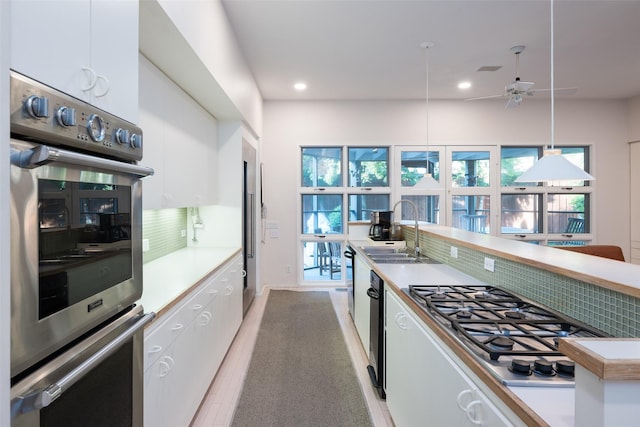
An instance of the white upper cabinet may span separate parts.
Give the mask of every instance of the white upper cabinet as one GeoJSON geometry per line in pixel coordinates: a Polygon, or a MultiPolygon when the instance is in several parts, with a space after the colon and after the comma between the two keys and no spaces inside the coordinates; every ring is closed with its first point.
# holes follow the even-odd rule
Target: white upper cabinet
{"type": "Polygon", "coordinates": [[[133,123],[138,123],[138,0],[13,0],[11,4],[11,68],[34,79],[81,99],[133,123]]]}
{"type": "Polygon", "coordinates": [[[146,178],[143,183],[144,192],[143,209],[179,208],[212,205],[217,202],[217,171],[218,155],[217,150],[218,128],[217,120],[208,113],[165,75],[145,58],[140,55],[140,125],[143,130],[145,143],[142,164],[153,168],[155,172],[153,176],[146,178]]]}

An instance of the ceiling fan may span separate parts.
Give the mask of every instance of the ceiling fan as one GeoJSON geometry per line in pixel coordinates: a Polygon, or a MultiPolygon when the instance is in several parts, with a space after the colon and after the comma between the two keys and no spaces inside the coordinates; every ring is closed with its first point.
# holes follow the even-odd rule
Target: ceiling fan
{"type": "MultiPolygon", "coordinates": [[[[518,45],[511,48],[510,51],[515,54],[516,60],[516,77],[514,81],[505,86],[505,90],[503,94],[465,99],[465,101],[470,101],[495,98],[508,98],[505,108],[508,109],[516,107],[520,105],[524,99],[525,96],[532,96],[536,93],[543,92],[548,92],[552,89],[532,89],[535,83],[521,81],[519,74],[519,57],[526,47],[523,45],[518,45]]],[[[577,88],[557,88],[553,91],[557,94],[564,94],[568,95],[576,93],[577,88]]]]}

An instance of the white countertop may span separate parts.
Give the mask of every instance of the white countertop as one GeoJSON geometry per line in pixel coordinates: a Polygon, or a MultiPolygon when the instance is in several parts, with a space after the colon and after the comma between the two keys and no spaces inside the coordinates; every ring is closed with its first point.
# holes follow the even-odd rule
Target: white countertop
{"type": "Polygon", "coordinates": [[[239,251],[240,247],[187,247],[147,263],[143,264],[143,294],[140,303],[146,310],[158,313],[186,291],[198,283],[213,271],[239,251]]]}
{"type": "MultiPolygon", "coordinates": [[[[533,410],[550,425],[554,427],[574,427],[575,417],[575,388],[534,387],[508,387],[511,391],[533,410]]],[[[485,284],[485,283],[457,270],[450,266],[443,264],[375,264],[375,269],[386,281],[390,281],[399,288],[406,288],[410,285],[428,285],[439,284],[443,285],[460,284],[485,284]]],[[[351,240],[349,244],[359,249],[365,246],[371,246],[371,241],[365,240],[351,240]]]]}

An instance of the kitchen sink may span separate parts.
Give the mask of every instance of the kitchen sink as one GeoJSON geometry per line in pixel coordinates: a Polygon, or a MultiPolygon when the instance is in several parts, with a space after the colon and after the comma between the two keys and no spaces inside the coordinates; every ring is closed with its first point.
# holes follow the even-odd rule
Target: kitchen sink
{"type": "Polygon", "coordinates": [[[416,257],[412,249],[406,248],[374,247],[364,247],[362,248],[367,256],[372,262],[382,264],[419,264],[423,263],[430,264],[440,264],[436,261],[427,257],[421,256],[416,257]]]}

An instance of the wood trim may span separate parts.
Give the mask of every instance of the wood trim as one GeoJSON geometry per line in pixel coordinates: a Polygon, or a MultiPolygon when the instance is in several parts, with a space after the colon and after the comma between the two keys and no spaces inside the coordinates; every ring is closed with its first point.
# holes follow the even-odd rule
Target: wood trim
{"type": "Polygon", "coordinates": [[[582,343],[588,341],[619,343],[632,342],[639,343],[640,339],[632,338],[625,339],[619,338],[564,338],[559,340],[559,350],[568,357],[569,357],[602,380],[609,381],[635,381],[640,380],[640,359],[633,359],[629,358],[623,359],[610,359],[589,348],[585,347],[582,343]]]}

